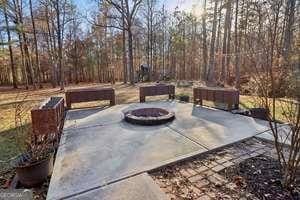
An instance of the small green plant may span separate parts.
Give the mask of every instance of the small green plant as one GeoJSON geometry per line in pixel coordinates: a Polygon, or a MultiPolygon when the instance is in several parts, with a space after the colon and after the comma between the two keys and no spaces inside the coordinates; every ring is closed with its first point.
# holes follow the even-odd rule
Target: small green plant
{"type": "Polygon", "coordinates": [[[181,93],[177,95],[177,99],[179,99],[181,101],[185,102],[189,102],[189,95],[185,93],[181,93]]]}

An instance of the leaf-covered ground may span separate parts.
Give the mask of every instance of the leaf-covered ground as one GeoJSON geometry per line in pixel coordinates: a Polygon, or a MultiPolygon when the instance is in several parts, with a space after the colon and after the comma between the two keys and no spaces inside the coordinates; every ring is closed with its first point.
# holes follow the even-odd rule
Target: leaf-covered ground
{"type": "Polygon", "coordinates": [[[156,170],[151,173],[152,178],[169,197],[172,200],[214,200],[216,199],[223,200],[300,200],[300,182],[296,182],[292,190],[284,189],[281,184],[282,177],[273,144],[261,140],[256,138],[253,138],[248,140],[231,145],[206,154],[202,154],[198,156],[185,161],[156,170]]]}

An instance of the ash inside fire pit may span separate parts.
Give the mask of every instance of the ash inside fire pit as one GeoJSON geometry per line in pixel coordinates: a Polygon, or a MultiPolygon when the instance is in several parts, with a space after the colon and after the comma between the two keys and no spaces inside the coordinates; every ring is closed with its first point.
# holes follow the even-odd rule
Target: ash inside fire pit
{"type": "Polygon", "coordinates": [[[146,125],[159,125],[170,122],[171,121],[175,118],[175,116],[174,112],[171,112],[161,108],[143,108],[139,109],[131,110],[125,113],[125,118],[124,116],[125,121],[133,124],[146,125]]]}

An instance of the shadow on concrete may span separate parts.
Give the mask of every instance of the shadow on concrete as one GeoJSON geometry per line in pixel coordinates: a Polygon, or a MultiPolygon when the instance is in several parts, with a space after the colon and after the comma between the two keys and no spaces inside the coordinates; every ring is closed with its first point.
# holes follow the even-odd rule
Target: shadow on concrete
{"type": "Polygon", "coordinates": [[[97,113],[107,109],[109,108],[109,106],[99,107],[98,107],[94,106],[96,107],[81,108],[77,108],[69,110],[67,116],[67,120],[76,120],[83,119],[97,113]]]}

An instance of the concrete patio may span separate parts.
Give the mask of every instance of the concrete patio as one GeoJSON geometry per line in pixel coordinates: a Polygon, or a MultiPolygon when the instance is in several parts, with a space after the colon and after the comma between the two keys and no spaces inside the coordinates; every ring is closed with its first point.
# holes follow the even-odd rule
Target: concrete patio
{"type": "Polygon", "coordinates": [[[256,135],[268,131],[268,125],[263,121],[211,108],[195,106],[190,103],[180,103],[176,101],[156,101],[156,102],[124,104],[106,108],[97,108],[79,109],[68,111],[62,137],[57,155],[53,173],[50,184],[47,199],[139,199],[150,200],[167,198],[159,190],[146,172],[150,170],[185,158],[212,150],[256,135]],[[131,108],[154,107],[164,108],[175,112],[176,118],[173,122],[164,125],[148,127],[129,124],[123,121],[123,113],[131,108]]]}

